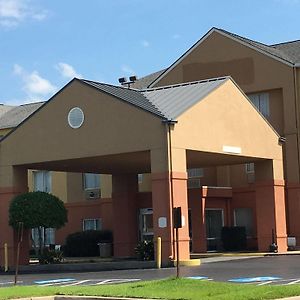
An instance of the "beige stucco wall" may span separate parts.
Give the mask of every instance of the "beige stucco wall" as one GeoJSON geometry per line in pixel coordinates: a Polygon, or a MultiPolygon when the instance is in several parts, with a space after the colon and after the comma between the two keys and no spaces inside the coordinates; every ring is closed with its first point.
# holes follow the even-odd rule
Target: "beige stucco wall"
{"type": "MultiPolygon", "coordinates": [[[[3,171],[5,165],[27,165],[35,163],[57,161],[67,159],[75,159],[83,157],[96,157],[110,154],[114,154],[147,151],[166,147],[166,133],[165,126],[158,117],[88,86],[78,81],[74,81],[59,93],[40,110],[18,128],[0,144],[0,166],[3,171]],[[76,130],[71,128],[67,122],[68,111],[75,106],[81,107],[85,114],[85,121],[82,127],[76,130]]],[[[9,176],[4,176],[2,186],[10,186],[9,176]]],[[[140,159],[137,154],[135,160],[140,159]]]]}
{"type": "Polygon", "coordinates": [[[123,102],[111,96],[77,81],[73,81],[69,86],[61,91],[41,109],[18,128],[8,138],[1,142],[1,162],[16,165],[47,161],[99,156],[147,150],[160,147],[165,143],[165,129],[160,118],[133,106],[123,102]],[[67,121],[68,112],[75,106],[81,107],[85,114],[85,121],[81,128],[72,130],[67,121]],[[122,130],[126,127],[126,132],[122,130]]]}
{"type": "Polygon", "coordinates": [[[263,92],[265,91],[270,92],[270,107],[271,117],[269,121],[277,131],[285,136],[287,140],[284,149],[285,157],[286,179],[291,182],[299,182],[299,172],[297,148],[297,141],[295,111],[294,98],[295,97],[293,83],[293,71],[291,67],[270,57],[256,51],[240,43],[217,32],[213,32],[172,70],[159,81],[155,86],[160,86],[183,82],[192,81],[227,75],[231,75],[244,92],[248,93],[263,92]]]}
{"type": "MultiPolygon", "coordinates": [[[[91,201],[86,196],[86,195],[83,182],[83,174],[81,173],[67,173],[67,200],[70,204],[70,202],[91,201]]],[[[100,174],[100,188],[101,198],[110,198],[112,193],[112,182],[111,175],[104,174],[100,174]]]]}
{"type": "Polygon", "coordinates": [[[282,160],[282,150],[280,145],[278,145],[278,135],[271,126],[267,123],[250,102],[231,80],[228,80],[212,92],[206,97],[180,116],[173,132],[173,147],[179,149],[185,148],[191,150],[196,150],[224,154],[223,145],[242,148],[240,156],[258,158],[275,159],[282,160]]]}

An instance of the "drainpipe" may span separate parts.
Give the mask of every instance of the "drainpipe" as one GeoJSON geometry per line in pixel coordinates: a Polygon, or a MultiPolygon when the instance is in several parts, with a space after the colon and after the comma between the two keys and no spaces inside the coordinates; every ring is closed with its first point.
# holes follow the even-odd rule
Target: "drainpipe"
{"type": "Polygon", "coordinates": [[[300,179],[300,162],[299,143],[299,134],[298,130],[299,124],[299,110],[298,95],[298,91],[297,72],[297,68],[300,67],[300,64],[294,64],[293,69],[294,88],[295,98],[295,114],[296,120],[295,118],[296,124],[296,129],[297,145],[298,163],[298,169],[299,181],[300,179]]]}
{"type": "MultiPolygon", "coordinates": [[[[174,202],[173,180],[173,172],[172,153],[172,141],[171,128],[175,128],[174,127],[177,122],[176,120],[164,120],[166,121],[162,121],[166,124],[167,128],[168,142],[168,159],[170,171],[169,173],[170,191],[171,208],[172,210],[171,214],[173,218],[174,202]]],[[[175,238],[174,240],[175,234],[175,230],[173,224],[173,220],[172,218],[172,258],[174,261],[175,257],[175,238]]]]}
{"type": "MultiPolygon", "coordinates": [[[[298,70],[296,69],[300,67],[300,64],[294,64],[293,67],[293,77],[294,95],[295,113],[296,133],[297,150],[298,166],[298,177],[300,181],[300,162],[299,143],[299,134],[298,130],[299,124],[299,112],[298,93],[298,92],[297,71],[298,70]]],[[[289,219],[289,204],[287,198],[288,200],[288,190],[286,186],[285,189],[285,196],[286,202],[285,200],[286,206],[286,214],[287,234],[289,234],[290,233],[289,228],[290,228],[289,219]]],[[[285,163],[284,165],[285,173],[286,173],[285,163]]],[[[283,177],[286,178],[287,174],[283,177]]]]}

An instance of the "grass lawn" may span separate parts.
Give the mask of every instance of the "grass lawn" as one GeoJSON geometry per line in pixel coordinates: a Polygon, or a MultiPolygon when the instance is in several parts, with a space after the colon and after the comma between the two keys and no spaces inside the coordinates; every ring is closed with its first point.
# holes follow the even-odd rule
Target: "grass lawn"
{"type": "Polygon", "coordinates": [[[170,279],[140,282],[127,284],[113,285],[85,286],[57,287],[18,286],[14,287],[0,288],[0,299],[8,299],[35,296],[60,295],[73,295],[108,296],[153,298],[172,299],[180,299],[203,300],[207,299],[230,300],[252,300],[273,299],[291,296],[300,295],[300,285],[280,286],[259,286],[223,283],[204,281],[189,279],[170,279]]]}

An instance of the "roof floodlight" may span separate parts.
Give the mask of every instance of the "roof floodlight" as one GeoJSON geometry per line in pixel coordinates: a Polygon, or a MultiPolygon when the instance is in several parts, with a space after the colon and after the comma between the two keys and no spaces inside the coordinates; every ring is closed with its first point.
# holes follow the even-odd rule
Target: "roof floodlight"
{"type": "Polygon", "coordinates": [[[118,83],[123,84],[127,82],[127,78],[126,77],[122,77],[117,80],[120,82],[118,83]]]}
{"type": "Polygon", "coordinates": [[[131,82],[135,82],[137,80],[137,76],[133,75],[134,76],[130,76],[129,79],[131,82]]]}

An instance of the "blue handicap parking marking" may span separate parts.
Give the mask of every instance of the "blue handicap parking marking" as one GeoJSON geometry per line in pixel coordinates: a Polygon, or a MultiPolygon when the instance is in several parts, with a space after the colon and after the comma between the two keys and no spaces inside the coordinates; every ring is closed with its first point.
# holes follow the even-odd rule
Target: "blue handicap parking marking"
{"type": "Polygon", "coordinates": [[[202,276],[193,276],[191,277],[185,277],[188,279],[205,280],[209,278],[208,277],[202,276]]]}
{"type": "Polygon", "coordinates": [[[281,277],[271,276],[264,276],[260,277],[247,277],[235,278],[228,280],[229,282],[242,283],[262,282],[265,281],[279,280],[282,279],[281,277]]]}
{"type": "Polygon", "coordinates": [[[75,281],[75,279],[69,278],[63,278],[59,279],[55,279],[47,280],[42,280],[34,281],[34,283],[39,284],[47,284],[58,283],[62,283],[66,282],[75,281]]]}

